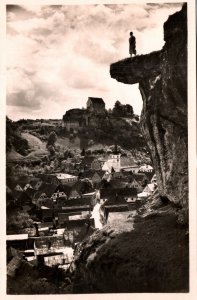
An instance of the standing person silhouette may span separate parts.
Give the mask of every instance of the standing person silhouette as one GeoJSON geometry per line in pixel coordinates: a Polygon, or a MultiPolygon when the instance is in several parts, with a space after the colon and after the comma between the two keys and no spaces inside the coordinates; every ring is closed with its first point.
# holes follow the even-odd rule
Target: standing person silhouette
{"type": "Polygon", "coordinates": [[[132,58],[132,55],[136,55],[136,39],[134,35],[133,37],[133,32],[130,32],[129,45],[129,53],[132,58]]]}

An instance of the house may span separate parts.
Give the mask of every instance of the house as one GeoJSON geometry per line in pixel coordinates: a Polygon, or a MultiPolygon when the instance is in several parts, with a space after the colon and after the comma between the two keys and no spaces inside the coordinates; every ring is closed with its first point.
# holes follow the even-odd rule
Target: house
{"type": "Polygon", "coordinates": [[[44,205],[44,202],[42,202],[47,200],[45,199],[50,199],[55,202],[57,198],[62,197],[66,197],[65,190],[65,188],[60,184],[53,184],[43,183],[37,192],[35,193],[34,198],[34,203],[39,206],[42,205],[44,205]]]}
{"type": "Polygon", "coordinates": [[[91,209],[90,205],[78,205],[72,206],[72,204],[69,206],[65,206],[61,208],[54,208],[53,212],[54,214],[54,218],[57,222],[58,220],[58,215],[63,213],[64,214],[77,214],[84,212],[89,212],[90,214],[91,209]]]}
{"type": "Polygon", "coordinates": [[[138,193],[142,192],[143,188],[143,186],[134,178],[133,177],[129,183],[128,187],[132,188],[136,188],[138,193]]]}
{"type": "Polygon", "coordinates": [[[26,183],[25,185],[24,183],[23,190],[26,191],[28,189],[33,189],[32,185],[30,183],[26,183]]]}
{"type": "Polygon", "coordinates": [[[41,237],[35,238],[34,247],[34,251],[38,264],[43,265],[45,264],[51,266],[62,264],[66,264],[72,261],[73,257],[72,258],[73,250],[72,251],[70,247],[68,247],[63,235],[58,236],[46,237],[41,237]]]}
{"type": "Polygon", "coordinates": [[[134,188],[107,188],[103,189],[100,189],[100,199],[104,200],[106,203],[110,203],[105,201],[111,200],[109,201],[115,201],[115,203],[125,203],[125,201],[128,202],[135,202],[137,198],[137,190],[134,188]]]}
{"type": "Polygon", "coordinates": [[[134,161],[131,157],[123,156],[121,156],[120,159],[120,167],[122,170],[126,170],[128,169],[133,173],[137,173],[139,171],[139,167],[134,161]]]}
{"type": "Polygon", "coordinates": [[[145,198],[151,195],[152,195],[155,190],[157,186],[155,183],[149,183],[151,184],[147,184],[142,193],[140,193],[137,195],[139,199],[140,198],[145,198]]]}
{"type": "MultiPolygon", "coordinates": [[[[133,178],[143,187],[145,187],[149,182],[150,184],[150,180],[148,176],[147,175],[147,174],[143,173],[134,173],[132,174],[132,178],[133,178]]],[[[152,174],[150,173],[149,173],[150,176],[152,174]]]]}
{"type": "Polygon", "coordinates": [[[157,181],[156,174],[154,174],[151,180],[151,183],[153,183],[157,184],[157,181]]]}
{"type": "Polygon", "coordinates": [[[12,247],[19,250],[24,250],[28,248],[28,234],[17,234],[13,235],[7,235],[6,238],[6,243],[8,247],[12,247]]]}
{"type": "Polygon", "coordinates": [[[43,181],[42,180],[38,178],[39,179],[30,181],[30,183],[32,187],[34,190],[38,190],[43,183],[43,181]]]}
{"type": "Polygon", "coordinates": [[[22,181],[17,181],[16,185],[14,189],[17,191],[25,191],[29,188],[33,188],[30,183],[29,183],[22,181]]]}
{"type": "Polygon", "coordinates": [[[119,163],[118,159],[108,159],[104,164],[102,168],[103,171],[106,171],[111,173],[113,169],[114,170],[116,171],[114,172],[119,172],[120,170],[120,161],[119,163]]]}
{"type": "Polygon", "coordinates": [[[143,191],[144,192],[149,193],[147,194],[152,194],[154,192],[156,185],[153,183],[149,183],[151,184],[147,184],[147,185],[143,191]]]}
{"type": "Polygon", "coordinates": [[[96,197],[96,191],[93,192],[84,194],[83,193],[81,197],[84,204],[85,201],[85,203],[90,205],[91,207],[91,209],[95,206],[97,198],[96,197]]]}
{"type": "Polygon", "coordinates": [[[80,168],[82,171],[89,170],[101,170],[101,165],[100,161],[95,157],[93,156],[85,156],[82,161],[80,167],[80,168]]]}
{"type": "Polygon", "coordinates": [[[92,207],[92,197],[90,197],[82,195],[80,198],[76,198],[71,200],[67,200],[65,201],[63,206],[61,207],[68,207],[72,206],[74,207],[78,206],[82,206],[86,205],[92,207]]]}
{"type": "Polygon", "coordinates": [[[139,172],[139,168],[141,168],[136,164],[134,164],[134,165],[126,167],[127,166],[122,167],[122,171],[123,170],[126,172],[130,172],[134,174],[135,174],[139,172]]]}
{"type": "Polygon", "coordinates": [[[129,187],[129,180],[127,180],[123,178],[117,179],[119,178],[114,178],[109,181],[109,185],[113,188],[124,188],[129,187]]]}
{"type": "Polygon", "coordinates": [[[56,174],[39,174],[37,175],[40,179],[40,180],[44,182],[45,183],[56,185],[59,185],[60,183],[60,182],[57,177],[56,174]]]}
{"type": "Polygon", "coordinates": [[[51,209],[47,207],[42,206],[41,209],[41,216],[42,222],[52,222],[54,217],[53,209],[51,207],[51,209]]]}
{"type": "Polygon", "coordinates": [[[46,198],[44,199],[40,200],[42,201],[38,200],[37,205],[38,208],[39,206],[42,210],[43,206],[45,208],[53,209],[54,207],[54,201],[50,198],[46,198]]]}
{"type": "Polygon", "coordinates": [[[70,199],[82,198],[81,197],[82,195],[88,193],[95,191],[92,188],[91,184],[87,182],[79,181],[77,182],[72,186],[70,190],[67,194],[67,198],[70,199]]]}
{"type": "Polygon", "coordinates": [[[139,169],[139,172],[144,173],[152,173],[153,171],[153,167],[149,165],[145,164],[146,165],[142,165],[139,169]]]}
{"type": "Polygon", "coordinates": [[[81,211],[78,211],[74,212],[66,212],[66,213],[64,212],[58,213],[58,224],[59,226],[63,225],[69,220],[69,216],[81,215],[81,211]]]}
{"type": "Polygon", "coordinates": [[[31,200],[32,202],[34,198],[34,194],[35,195],[37,191],[36,190],[32,188],[29,188],[25,190],[24,193],[26,195],[30,198],[31,198],[31,200]]]}
{"type": "Polygon", "coordinates": [[[125,178],[125,174],[121,171],[123,170],[120,170],[116,172],[115,171],[111,173],[114,175],[112,177],[115,179],[125,178]]]}
{"type": "Polygon", "coordinates": [[[86,105],[87,107],[87,111],[92,114],[92,113],[97,114],[104,114],[105,112],[105,103],[102,98],[88,97],[88,100],[86,105]]]}
{"type": "Polygon", "coordinates": [[[106,172],[101,170],[95,172],[94,173],[91,179],[93,184],[93,186],[95,186],[102,181],[102,180],[105,176],[106,172]]]}
{"type": "Polygon", "coordinates": [[[87,170],[80,174],[80,180],[87,181],[87,182],[91,182],[94,187],[96,187],[102,180],[103,179],[107,179],[109,175],[108,173],[107,175],[107,172],[100,170],[97,171],[93,170],[87,170]]]}
{"type": "Polygon", "coordinates": [[[60,183],[66,185],[64,184],[72,185],[76,182],[78,181],[78,176],[76,176],[69,174],[62,173],[58,173],[57,175],[56,173],[56,177],[60,183]]]}
{"type": "Polygon", "coordinates": [[[34,202],[33,204],[33,199],[35,192],[35,191],[32,190],[34,189],[28,189],[27,191],[23,191],[19,197],[18,196],[17,203],[18,205],[23,207],[23,209],[28,210],[26,211],[31,210],[31,208],[35,206],[34,202]],[[31,190],[34,192],[32,192],[28,191],[31,190]]]}

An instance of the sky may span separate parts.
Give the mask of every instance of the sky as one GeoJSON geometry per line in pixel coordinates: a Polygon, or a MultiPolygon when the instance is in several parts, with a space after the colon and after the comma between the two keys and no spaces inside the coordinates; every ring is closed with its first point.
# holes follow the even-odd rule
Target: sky
{"type": "Polygon", "coordinates": [[[86,107],[87,97],[101,97],[105,101],[107,109],[113,108],[115,101],[119,100],[123,104],[128,104],[132,105],[136,114],[140,115],[142,107],[142,100],[137,84],[131,85],[120,83],[110,77],[109,70],[111,63],[129,57],[129,32],[133,31],[136,38],[136,46],[137,54],[144,54],[161,49],[164,44],[163,37],[163,23],[167,20],[168,16],[181,9],[182,3],[160,4],[129,4],[107,5],[103,4],[91,5],[61,5],[27,6],[7,5],[7,14],[6,56],[7,68],[7,94],[6,99],[7,109],[7,116],[13,120],[23,119],[37,119],[44,118],[61,119],[63,115],[68,109],[86,107]]]}

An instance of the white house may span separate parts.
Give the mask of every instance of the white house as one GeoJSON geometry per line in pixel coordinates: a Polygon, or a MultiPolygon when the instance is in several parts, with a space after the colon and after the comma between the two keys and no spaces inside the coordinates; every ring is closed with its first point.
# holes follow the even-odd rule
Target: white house
{"type": "Polygon", "coordinates": [[[145,164],[146,165],[142,165],[139,169],[139,172],[145,173],[148,172],[152,173],[153,171],[153,167],[149,165],[145,164]]]}
{"type": "Polygon", "coordinates": [[[151,184],[147,184],[142,193],[140,193],[136,196],[138,196],[138,198],[142,198],[147,197],[153,194],[154,191],[157,185],[154,183],[149,183],[151,184]]]}
{"type": "Polygon", "coordinates": [[[57,175],[56,173],[56,178],[63,184],[71,184],[71,185],[78,181],[78,176],[76,176],[68,174],[62,173],[58,173],[57,175]]]}

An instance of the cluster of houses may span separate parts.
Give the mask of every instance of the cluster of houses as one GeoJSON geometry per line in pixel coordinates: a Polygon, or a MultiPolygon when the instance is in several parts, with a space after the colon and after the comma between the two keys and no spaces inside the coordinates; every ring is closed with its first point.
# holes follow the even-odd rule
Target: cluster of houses
{"type": "Polygon", "coordinates": [[[57,265],[67,268],[71,264],[74,250],[77,243],[78,243],[108,222],[113,218],[113,214],[119,213],[119,215],[135,210],[142,200],[153,193],[156,187],[156,178],[152,167],[148,165],[137,165],[131,157],[126,157],[115,151],[106,159],[96,156],[87,156],[83,157],[74,174],[58,173],[48,174],[40,174],[36,178],[31,176],[24,176],[17,179],[11,178],[7,178],[7,185],[6,189],[7,199],[7,210],[11,210],[15,208],[28,212],[30,216],[37,216],[33,223],[29,228],[25,228],[21,234],[7,235],[7,242],[8,248],[13,248],[20,252],[27,261],[50,266],[57,265]]]}

